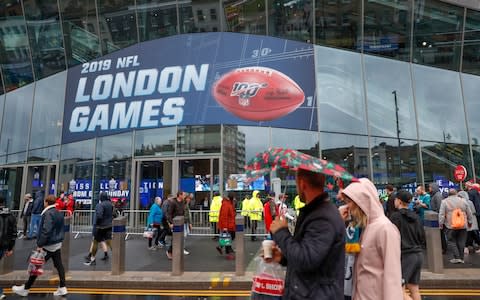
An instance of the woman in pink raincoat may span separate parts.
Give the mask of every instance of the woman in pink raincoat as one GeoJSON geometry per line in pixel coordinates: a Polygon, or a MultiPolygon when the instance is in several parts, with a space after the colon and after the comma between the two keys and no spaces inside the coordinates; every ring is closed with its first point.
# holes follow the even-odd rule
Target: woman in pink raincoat
{"type": "Polygon", "coordinates": [[[343,196],[348,206],[348,212],[353,219],[360,220],[367,225],[362,230],[360,238],[361,249],[355,261],[354,272],[353,300],[371,300],[375,299],[382,300],[403,300],[402,278],[401,267],[401,245],[400,234],[397,228],[384,214],[383,208],[378,199],[377,189],[370,180],[363,178],[357,182],[353,182],[343,190],[343,196]]]}

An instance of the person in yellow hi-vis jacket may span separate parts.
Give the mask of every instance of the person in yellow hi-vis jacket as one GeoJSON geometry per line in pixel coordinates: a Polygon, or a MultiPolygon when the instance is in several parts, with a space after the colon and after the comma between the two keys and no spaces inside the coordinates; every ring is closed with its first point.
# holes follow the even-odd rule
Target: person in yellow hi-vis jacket
{"type": "Polygon", "coordinates": [[[259,191],[255,190],[252,194],[252,198],[249,201],[249,207],[250,211],[249,215],[251,222],[251,231],[252,235],[251,240],[255,242],[256,238],[254,235],[256,232],[257,227],[259,221],[262,221],[263,205],[263,204],[260,198],[258,197],[259,191]]]}
{"type": "Polygon", "coordinates": [[[294,208],[296,212],[297,218],[299,214],[299,210],[306,205],[305,204],[305,203],[301,201],[299,195],[297,195],[294,199],[294,208]]]}
{"type": "Polygon", "coordinates": [[[249,211],[250,209],[250,200],[246,195],[245,197],[241,204],[241,214],[244,218],[244,223],[245,229],[251,228],[250,227],[249,211]]]}
{"type": "Polygon", "coordinates": [[[217,226],[217,225],[219,218],[219,212],[221,207],[222,199],[219,192],[214,192],[214,196],[211,202],[209,214],[209,222],[211,223],[213,230],[214,234],[215,234],[213,239],[215,240],[219,238],[218,237],[219,232],[217,226]]]}

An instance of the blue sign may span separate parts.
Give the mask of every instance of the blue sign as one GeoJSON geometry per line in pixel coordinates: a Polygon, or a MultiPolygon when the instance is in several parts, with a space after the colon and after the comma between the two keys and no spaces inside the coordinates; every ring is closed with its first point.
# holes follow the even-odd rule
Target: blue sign
{"type": "Polygon", "coordinates": [[[163,184],[163,179],[142,179],[140,183],[139,191],[140,201],[141,207],[148,208],[153,201],[157,196],[164,198],[163,191],[164,193],[163,184]]]}
{"type": "Polygon", "coordinates": [[[75,189],[73,192],[73,196],[76,202],[78,202],[86,205],[90,205],[92,201],[92,194],[93,196],[92,187],[92,180],[90,179],[76,179],[75,182],[75,189]]]}
{"type": "Polygon", "coordinates": [[[318,127],[315,97],[315,81],[313,45],[304,43],[264,36],[219,32],[178,35],[141,43],[69,69],[68,74],[62,136],[62,144],[139,129],[183,125],[229,124],[279,127],[317,131],[318,127]]]}

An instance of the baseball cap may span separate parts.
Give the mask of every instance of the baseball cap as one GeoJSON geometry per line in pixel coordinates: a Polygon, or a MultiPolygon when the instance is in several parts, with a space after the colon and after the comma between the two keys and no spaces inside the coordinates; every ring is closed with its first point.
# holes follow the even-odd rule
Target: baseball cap
{"type": "Polygon", "coordinates": [[[409,192],[405,190],[401,190],[397,192],[396,197],[397,198],[400,200],[405,203],[409,203],[410,202],[412,198],[412,194],[409,192]]]}

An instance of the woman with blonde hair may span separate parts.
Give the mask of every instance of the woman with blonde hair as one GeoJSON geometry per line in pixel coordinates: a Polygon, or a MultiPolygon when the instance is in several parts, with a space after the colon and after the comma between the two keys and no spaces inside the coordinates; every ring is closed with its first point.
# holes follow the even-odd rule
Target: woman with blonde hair
{"type": "Polygon", "coordinates": [[[361,178],[358,182],[353,182],[343,190],[342,195],[348,209],[341,211],[344,220],[349,214],[356,225],[362,228],[362,232],[359,240],[360,248],[355,261],[355,265],[353,269],[353,300],[376,299],[402,300],[403,296],[401,266],[400,235],[398,230],[384,214],[383,208],[378,199],[377,189],[371,181],[365,178],[361,178]]]}

